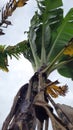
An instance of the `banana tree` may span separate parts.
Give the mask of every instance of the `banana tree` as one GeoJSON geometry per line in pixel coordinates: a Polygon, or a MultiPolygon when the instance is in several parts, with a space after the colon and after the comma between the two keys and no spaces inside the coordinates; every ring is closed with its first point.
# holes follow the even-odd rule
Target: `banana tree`
{"type": "Polygon", "coordinates": [[[38,7],[38,11],[35,12],[35,14],[31,20],[31,24],[29,29],[28,40],[28,49],[24,52],[24,56],[31,62],[34,69],[36,71],[44,64],[47,66],[45,70],[43,71],[48,73],[48,76],[53,70],[57,69],[60,74],[67,77],[72,78],[73,73],[72,70],[72,66],[69,66],[73,64],[73,44],[73,39],[72,41],[73,36],[73,32],[72,28],[73,24],[73,11],[72,7],[64,18],[63,13],[62,5],[63,7],[63,5],[61,0],[51,1],[52,0],[47,1],[43,0],[44,1],[38,1],[40,0],[37,1],[38,7]]]}
{"type": "MultiPolygon", "coordinates": [[[[38,130],[43,129],[43,123],[44,119],[46,121],[45,126],[45,130],[49,129],[48,128],[48,120],[50,116],[52,122],[53,130],[58,129],[65,130],[69,129],[69,130],[73,129],[73,125],[66,116],[64,112],[59,108],[59,106],[54,103],[53,104],[57,111],[59,116],[59,119],[53,112],[53,108],[49,105],[48,104],[48,99],[53,102],[49,95],[50,95],[55,98],[59,96],[65,96],[66,93],[68,88],[67,85],[62,86],[58,86],[59,82],[57,80],[53,82],[48,79],[49,76],[52,71],[57,70],[59,74],[64,75],[62,76],[67,77],[73,79],[73,31],[72,26],[73,28],[73,9],[72,7],[64,18],[63,12],[63,8],[62,0],[37,0],[37,3],[38,9],[35,13],[32,19],[31,19],[29,31],[28,33],[28,37],[27,41],[20,42],[20,43],[13,47],[8,47],[3,50],[4,57],[3,62],[6,68],[7,70],[7,58],[8,54],[11,58],[12,55],[18,57],[20,53],[23,53],[24,57],[28,59],[31,63],[33,67],[35,73],[31,79],[30,78],[29,84],[25,85],[28,89],[27,90],[26,96],[22,96],[23,94],[22,90],[24,91],[23,87],[20,89],[15,98],[13,106],[10,113],[7,118],[6,121],[3,126],[3,130],[7,129],[9,127],[10,130],[20,129],[23,130],[24,128],[29,129],[35,129],[36,125],[36,118],[39,120],[38,125],[38,130]],[[62,122],[62,117],[64,117],[63,121],[62,122]],[[23,121],[24,118],[24,123],[23,121]]],[[[2,64],[1,68],[4,65],[2,64]]]]}

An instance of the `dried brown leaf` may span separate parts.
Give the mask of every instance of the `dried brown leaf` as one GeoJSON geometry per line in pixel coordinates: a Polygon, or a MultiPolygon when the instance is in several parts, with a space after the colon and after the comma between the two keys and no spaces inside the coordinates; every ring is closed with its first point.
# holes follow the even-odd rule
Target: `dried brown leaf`
{"type": "Polygon", "coordinates": [[[55,98],[59,96],[60,95],[61,96],[65,96],[68,90],[68,86],[67,85],[61,86],[57,86],[56,84],[60,83],[57,81],[54,82],[50,82],[47,87],[46,92],[46,93],[51,95],[51,96],[55,98]]]}

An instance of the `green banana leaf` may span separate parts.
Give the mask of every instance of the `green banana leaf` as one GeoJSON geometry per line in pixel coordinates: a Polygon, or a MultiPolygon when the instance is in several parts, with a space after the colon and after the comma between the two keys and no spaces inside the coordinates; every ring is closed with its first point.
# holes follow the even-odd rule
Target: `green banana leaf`
{"type": "Polygon", "coordinates": [[[69,41],[73,36],[73,10],[72,8],[64,18],[63,13],[63,11],[61,7],[62,7],[62,1],[53,0],[53,2],[50,0],[44,0],[40,2],[38,2],[38,6],[40,11],[39,15],[38,12],[36,13],[35,14],[31,21],[31,25],[29,30],[29,38],[28,36],[30,47],[33,49],[30,51],[34,51],[33,56],[33,57],[35,56],[34,64],[36,60],[37,65],[36,71],[39,65],[39,67],[41,66],[45,63],[48,67],[43,71],[46,71],[48,74],[54,70],[54,68],[58,69],[57,68],[57,64],[61,64],[60,68],[58,70],[59,73],[66,77],[72,78],[72,67],[70,70],[69,67],[70,63],[72,63],[72,60],[70,60],[67,62],[66,63],[67,58],[66,57],[65,62],[63,58],[62,59],[63,55],[61,52],[66,45],[67,45],[69,41]],[[64,73],[61,71],[63,71],[62,67],[66,70],[64,73]],[[60,58],[60,56],[62,60],[61,61],[63,63],[60,63],[60,58]],[[65,68],[65,66],[69,66],[65,68]],[[36,17],[36,21],[35,19],[36,17]],[[56,67],[55,66],[56,63],[56,67]],[[52,67],[53,65],[54,67],[52,67]],[[68,75],[68,71],[69,73],[68,75]]]}
{"type": "Polygon", "coordinates": [[[73,38],[73,8],[71,9],[70,10],[67,15],[63,18],[61,25],[57,28],[56,33],[52,34],[55,35],[52,37],[54,37],[51,42],[51,44],[50,51],[48,55],[48,60],[50,57],[50,60],[53,60],[55,56],[59,53],[64,46],[68,44],[69,40],[73,38]]]}
{"type": "MultiPolygon", "coordinates": [[[[29,43],[30,48],[29,55],[31,55],[30,59],[35,71],[44,64],[47,64],[48,63],[47,56],[50,49],[50,45],[52,36],[52,32],[56,29],[55,28],[57,29],[61,23],[61,22],[63,18],[63,9],[61,8],[62,6],[62,0],[52,0],[54,1],[48,0],[45,0],[41,1],[37,1],[38,9],[39,10],[35,12],[35,14],[31,20],[31,24],[29,29],[29,33],[28,37],[29,43]]],[[[24,51],[24,55],[29,61],[29,57],[27,52],[26,54],[24,51]]]]}
{"type": "Polygon", "coordinates": [[[70,61],[70,62],[65,65],[64,65],[59,69],[58,70],[58,71],[61,75],[65,77],[70,78],[73,80],[73,61],[70,61]]]}
{"type": "MultiPolygon", "coordinates": [[[[73,38],[73,8],[72,8],[65,17],[61,25],[57,30],[57,32],[56,36],[51,44],[51,45],[50,49],[51,47],[49,54],[48,53],[48,58],[50,61],[51,62],[58,54],[64,47],[66,45],[67,45],[69,40],[73,38]]],[[[66,77],[71,78],[73,79],[73,61],[70,61],[70,62],[62,66],[60,66],[62,67],[58,69],[58,71],[61,75],[66,77]]],[[[63,61],[64,63],[64,60],[67,61],[68,61],[68,58],[70,57],[67,56],[65,60],[63,57],[61,57],[61,63],[63,61]]],[[[60,63],[59,59],[57,59],[57,63],[59,61],[60,63]]]]}
{"type": "MultiPolygon", "coordinates": [[[[5,61],[4,66],[6,66],[8,70],[8,63],[7,59],[9,55],[12,59],[12,56],[14,56],[19,59],[19,55],[23,53],[24,57],[28,59],[31,63],[34,69],[34,71],[37,71],[42,65],[46,64],[47,67],[45,68],[43,72],[45,72],[49,75],[53,70],[57,69],[60,74],[66,77],[72,78],[73,80],[73,72],[72,68],[73,62],[73,56],[67,56],[69,55],[64,56],[63,52],[65,47],[69,42],[69,41],[73,36],[73,9],[72,7],[64,18],[63,14],[63,8],[62,0],[37,0],[37,3],[38,9],[35,13],[31,20],[28,35],[28,39],[27,41],[23,41],[14,46],[11,46],[5,47],[3,52],[0,51],[0,56],[2,59],[2,54],[4,55],[2,61],[5,61]]],[[[3,63],[0,63],[1,65],[2,68],[3,63]]]]}

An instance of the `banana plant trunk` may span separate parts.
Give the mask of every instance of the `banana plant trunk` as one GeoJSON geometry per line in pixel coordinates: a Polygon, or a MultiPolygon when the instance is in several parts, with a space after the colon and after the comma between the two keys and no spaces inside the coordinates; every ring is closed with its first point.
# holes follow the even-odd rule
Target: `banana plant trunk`
{"type": "Polygon", "coordinates": [[[23,85],[18,92],[14,99],[14,101],[10,112],[3,124],[2,130],[34,130],[37,128],[37,130],[44,130],[42,129],[48,130],[49,128],[49,118],[51,119],[53,130],[73,130],[73,126],[72,124],[66,115],[60,108],[60,107],[55,104],[55,103],[51,98],[51,97],[45,94],[45,86],[47,79],[46,75],[44,72],[43,74],[39,71],[32,76],[28,84],[23,85]],[[58,116],[54,114],[52,106],[47,103],[50,101],[51,101],[58,114],[58,116]]]}

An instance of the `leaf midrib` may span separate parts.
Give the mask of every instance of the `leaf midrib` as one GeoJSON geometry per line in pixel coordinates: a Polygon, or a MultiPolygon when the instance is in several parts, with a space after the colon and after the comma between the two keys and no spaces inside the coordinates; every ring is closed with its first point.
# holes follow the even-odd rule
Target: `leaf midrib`
{"type": "Polygon", "coordinates": [[[50,51],[49,54],[48,54],[47,59],[49,59],[54,49],[54,48],[65,26],[65,27],[68,21],[65,20],[63,21],[64,24],[62,24],[62,26],[60,27],[61,29],[60,29],[60,32],[58,34],[52,46],[50,51]],[[62,28],[61,27],[62,27],[62,28]]]}

